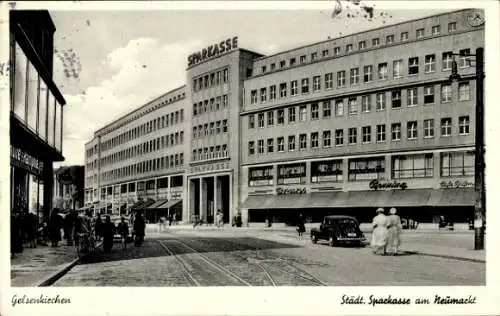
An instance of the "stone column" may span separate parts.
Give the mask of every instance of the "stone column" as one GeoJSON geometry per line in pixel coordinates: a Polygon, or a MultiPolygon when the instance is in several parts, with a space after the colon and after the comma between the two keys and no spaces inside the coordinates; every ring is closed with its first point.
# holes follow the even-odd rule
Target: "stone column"
{"type": "Polygon", "coordinates": [[[222,210],[222,199],[223,201],[222,192],[222,183],[219,176],[214,176],[214,218],[218,209],[222,210]]]}
{"type": "Polygon", "coordinates": [[[205,179],[204,178],[200,178],[200,199],[199,203],[200,207],[200,219],[205,223],[206,223],[207,217],[207,184],[205,179]]]}

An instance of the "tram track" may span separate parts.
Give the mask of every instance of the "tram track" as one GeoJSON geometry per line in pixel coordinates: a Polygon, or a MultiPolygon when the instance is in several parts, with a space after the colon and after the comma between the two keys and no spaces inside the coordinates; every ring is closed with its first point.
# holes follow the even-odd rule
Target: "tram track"
{"type": "Polygon", "coordinates": [[[185,261],[173,252],[171,251],[169,247],[162,242],[158,241],[159,245],[171,256],[173,256],[182,267],[183,271],[183,275],[186,280],[190,285],[195,286],[201,286],[200,284],[189,270],[185,261]]]}

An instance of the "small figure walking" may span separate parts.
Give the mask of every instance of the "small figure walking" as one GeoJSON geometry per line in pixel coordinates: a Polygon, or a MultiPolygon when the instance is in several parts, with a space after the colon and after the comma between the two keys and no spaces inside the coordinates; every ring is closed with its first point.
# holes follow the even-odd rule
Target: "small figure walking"
{"type": "Polygon", "coordinates": [[[302,214],[300,214],[299,217],[297,226],[297,230],[299,237],[301,237],[305,231],[305,226],[304,219],[302,214]]]}
{"type": "Polygon", "coordinates": [[[129,232],[129,228],[127,222],[125,221],[125,217],[122,216],[121,219],[120,223],[118,225],[117,229],[119,234],[120,234],[122,246],[122,249],[125,250],[127,249],[128,236],[129,232]]]}
{"type": "Polygon", "coordinates": [[[115,225],[111,222],[110,217],[111,216],[107,215],[103,224],[102,229],[103,245],[103,249],[105,253],[109,253],[111,250],[113,246],[113,240],[115,228],[115,225]]]}
{"type": "Polygon", "coordinates": [[[384,208],[379,208],[376,210],[377,214],[373,220],[373,230],[371,244],[373,253],[377,255],[385,255],[385,251],[387,243],[387,218],[384,213],[384,208]]]}
{"type": "Polygon", "coordinates": [[[400,216],[396,215],[397,211],[396,208],[391,208],[389,212],[391,214],[387,218],[387,223],[388,235],[386,251],[388,255],[398,255],[398,249],[401,244],[400,233],[401,235],[402,227],[400,216]]]}

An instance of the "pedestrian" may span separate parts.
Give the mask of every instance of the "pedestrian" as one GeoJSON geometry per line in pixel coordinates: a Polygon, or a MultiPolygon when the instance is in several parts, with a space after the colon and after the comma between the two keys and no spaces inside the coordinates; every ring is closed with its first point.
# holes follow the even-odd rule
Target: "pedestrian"
{"type": "Polygon", "coordinates": [[[73,245],[73,233],[74,221],[71,210],[65,217],[64,220],[64,238],[66,239],[68,247],[69,246],[73,245]]]}
{"type": "Polygon", "coordinates": [[[143,242],[145,234],[145,221],[141,211],[137,211],[137,213],[134,222],[135,242],[136,243],[134,243],[136,247],[141,246],[143,242]]]}
{"type": "Polygon", "coordinates": [[[396,208],[391,208],[389,212],[390,214],[387,219],[388,236],[387,243],[386,251],[388,255],[398,255],[398,248],[401,244],[400,233],[401,235],[402,226],[400,216],[396,215],[397,211],[396,208]]]}
{"type": "Polygon", "coordinates": [[[105,253],[109,253],[111,251],[113,244],[113,240],[115,228],[115,225],[111,222],[110,217],[108,214],[105,218],[105,222],[103,224],[102,229],[103,245],[103,249],[105,253]]]}
{"type": "Polygon", "coordinates": [[[20,253],[23,251],[23,247],[20,234],[20,225],[18,215],[18,213],[15,209],[11,214],[10,228],[11,240],[10,239],[11,245],[11,257],[13,258],[16,253],[20,253]]]}
{"type": "Polygon", "coordinates": [[[305,224],[304,219],[302,214],[300,214],[299,217],[297,225],[297,230],[299,237],[301,237],[305,231],[305,224]]]}
{"type": "Polygon", "coordinates": [[[101,238],[102,222],[100,214],[97,214],[97,217],[95,221],[95,237],[98,242],[101,238]]]}
{"type": "Polygon", "coordinates": [[[379,208],[376,210],[377,214],[373,219],[373,228],[371,244],[373,253],[379,255],[385,255],[385,250],[387,242],[387,218],[384,213],[384,208],[379,208]]]}
{"type": "Polygon", "coordinates": [[[221,223],[220,216],[221,218],[220,210],[217,210],[215,218],[216,226],[217,227],[219,228],[220,226],[220,221],[221,223]]]}
{"type": "Polygon", "coordinates": [[[129,232],[129,228],[127,222],[125,221],[125,217],[122,216],[121,219],[120,223],[118,225],[117,229],[119,234],[120,234],[122,246],[123,250],[126,250],[127,246],[128,236],[129,232]]]}
{"type": "Polygon", "coordinates": [[[38,234],[37,227],[38,217],[32,213],[28,213],[25,217],[26,223],[26,231],[27,243],[28,241],[30,247],[32,248],[36,248],[37,244],[37,232],[38,234]]]}
{"type": "Polygon", "coordinates": [[[52,212],[51,216],[49,220],[49,236],[51,243],[51,247],[58,247],[59,240],[60,242],[61,240],[61,230],[62,226],[61,224],[62,220],[59,214],[58,215],[58,210],[56,207],[52,212]]]}

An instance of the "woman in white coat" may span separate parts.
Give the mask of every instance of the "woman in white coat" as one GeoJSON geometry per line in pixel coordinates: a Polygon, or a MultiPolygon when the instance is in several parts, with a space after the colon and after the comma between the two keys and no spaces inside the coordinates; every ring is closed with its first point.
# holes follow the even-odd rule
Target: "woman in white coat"
{"type": "Polygon", "coordinates": [[[386,250],[388,255],[397,255],[398,251],[398,247],[400,246],[401,242],[400,235],[402,230],[402,226],[400,216],[396,215],[397,211],[396,208],[391,208],[389,212],[390,214],[387,219],[388,227],[388,237],[386,250]]]}
{"type": "Polygon", "coordinates": [[[384,208],[379,208],[376,210],[377,214],[373,219],[373,230],[371,244],[372,250],[374,254],[381,255],[385,255],[385,250],[387,243],[388,232],[387,229],[387,218],[384,214],[384,208]]]}

